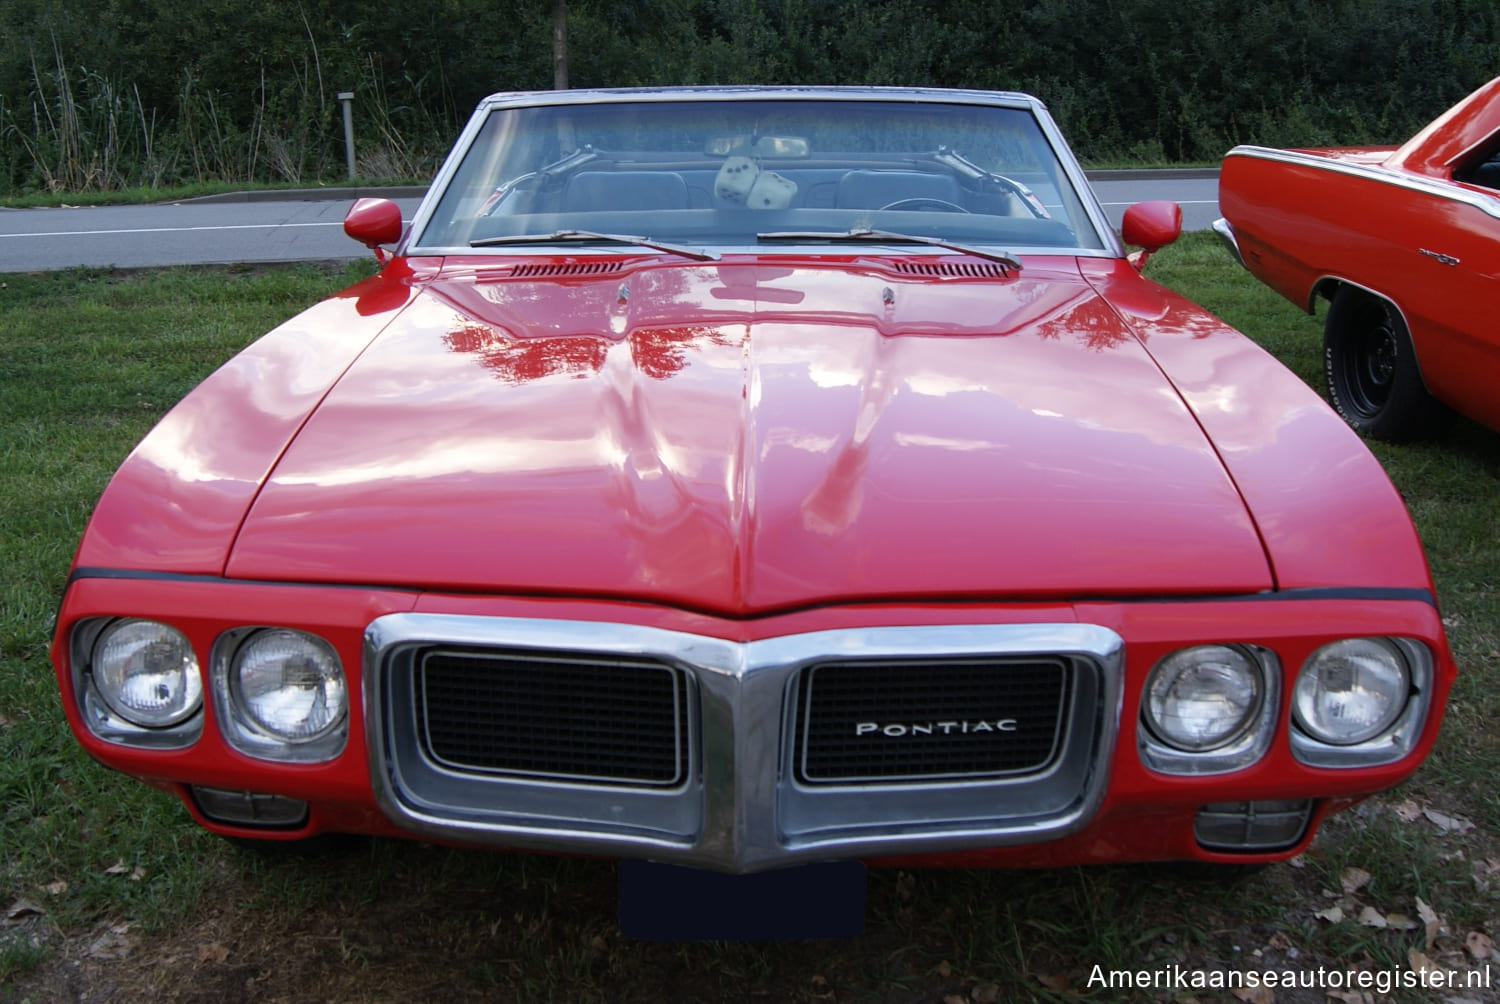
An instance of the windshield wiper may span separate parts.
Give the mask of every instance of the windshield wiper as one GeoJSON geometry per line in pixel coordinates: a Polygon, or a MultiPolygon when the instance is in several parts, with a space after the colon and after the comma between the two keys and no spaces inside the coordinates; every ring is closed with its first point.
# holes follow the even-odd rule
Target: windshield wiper
{"type": "Polygon", "coordinates": [[[1022,263],[1013,255],[1005,251],[994,251],[976,247],[942,238],[911,235],[859,227],[843,232],[777,232],[756,234],[758,239],[764,241],[812,241],[882,243],[903,243],[927,245],[967,254],[1000,263],[1017,272],[1022,268],[1022,263]]]}
{"type": "Polygon", "coordinates": [[[584,230],[568,229],[546,234],[520,235],[504,235],[477,239],[470,242],[470,246],[476,248],[508,245],[537,244],[577,241],[599,241],[639,246],[674,254],[698,261],[716,261],[721,256],[708,250],[688,248],[664,242],[657,241],[645,236],[607,234],[584,230]]]}

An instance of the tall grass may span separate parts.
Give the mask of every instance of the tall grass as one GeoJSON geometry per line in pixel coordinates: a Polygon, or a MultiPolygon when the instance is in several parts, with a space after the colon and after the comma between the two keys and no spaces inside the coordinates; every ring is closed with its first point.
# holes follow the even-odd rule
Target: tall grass
{"type": "MultiPolygon", "coordinates": [[[[305,182],[336,177],[344,163],[341,109],[329,99],[316,49],[294,64],[294,73],[276,95],[262,63],[248,120],[234,117],[227,94],[207,86],[189,69],[183,71],[170,117],[142,101],[139,87],[69,63],[55,44],[47,63],[33,59],[30,92],[23,106],[7,106],[0,96],[0,145],[11,147],[12,175],[23,178],[21,187],[56,193],[82,193],[224,182],[239,183],[305,182]]],[[[421,104],[422,82],[409,76],[402,83],[419,99],[410,105],[388,102],[386,81],[372,58],[356,93],[357,163],[361,177],[404,179],[430,176],[444,150],[446,130],[421,104]],[[416,121],[422,137],[411,135],[404,121],[416,121]]]]}

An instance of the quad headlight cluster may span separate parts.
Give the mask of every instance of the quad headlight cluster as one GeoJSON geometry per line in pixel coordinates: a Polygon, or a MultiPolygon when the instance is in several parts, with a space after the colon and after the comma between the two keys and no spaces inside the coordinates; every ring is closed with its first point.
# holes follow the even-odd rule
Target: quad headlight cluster
{"type": "MultiPolygon", "coordinates": [[[[1173,652],[1152,668],[1141,702],[1141,756],[1149,766],[1167,773],[1208,774],[1236,770],[1256,761],[1270,746],[1278,722],[1280,663],[1270,650],[1251,645],[1202,645],[1173,652]]],[[[1426,647],[1414,641],[1400,638],[1348,638],[1322,646],[1306,660],[1292,684],[1290,744],[1296,758],[1314,766],[1364,766],[1391,762],[1411,752],[1425,718],[1432,663],[1426,647]]]]}
{"type": "MultiPolygon", "coordinates": [[[[226,632],[214,642],[210,660],[210,700],[223,736],[232,747],[252,757],[293,762],[320,762],[338,755],[346,745],[348,705],[345,674],[337,653],[327,641],[309,633],[276,627],[245,627],[226,632]]],[[[74,679],[86,722],[93,733],[113,742],[152,748],[181,748],[192,744],[202,734],[205,698],[199,662],[189,638],[172,626],[152,620],[131,618],[85,622],[73,634],[74,679]]]]}

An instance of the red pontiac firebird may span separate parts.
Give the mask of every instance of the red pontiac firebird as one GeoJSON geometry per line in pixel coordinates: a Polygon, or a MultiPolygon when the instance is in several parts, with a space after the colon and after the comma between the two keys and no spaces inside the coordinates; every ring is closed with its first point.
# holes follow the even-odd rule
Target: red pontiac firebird
{"type": "Polygon", "coordinates": [[[390,202],[359,201],[344,226],[386,262],[380,273],[285,323],[233,359],[179,403],[123,463],[84,533],[59,616],[53,655],[71,728],[94,758],[179,796],[197,822],[222,835],[282,842],[342,831],[603,856],[734,875],[850,861],[1001,867],[1173,859],[1252,864],[1297,854],[1326,815],[1407,778],[1432,746],[1453,671],[1421,546],[1397,492],[1354,433],[1305,385],[1244,336],[1139,274],[1143,256],[1176,238],[1181,216],[1169,202],[1133,206],[1117,238],[1043,105],[1021,94],[899,89],[774,88],[500,94],[483,101],[408,228],[390,202]]]}
{"type": "Polygon", "coordinates": [[[1324,333],[1325,374],[1332,401],[1352,426],[1372,436],[1393,441],[1421,438],[1439,429],[1454,409],[1492,428],[1500,429],[1500,397],[1493,389],[1500,372],[1500,327],[1495,322],[1500,286],[1500,81],[1497,77],[1442,115],[1400,148],[1281,150],[1241,145],[1227,154],[1220,176],[1220,204],[1225,218],[1214,225],[1252,274],[1311,314],[1319,297],[1330,301],[1324,333]]]}

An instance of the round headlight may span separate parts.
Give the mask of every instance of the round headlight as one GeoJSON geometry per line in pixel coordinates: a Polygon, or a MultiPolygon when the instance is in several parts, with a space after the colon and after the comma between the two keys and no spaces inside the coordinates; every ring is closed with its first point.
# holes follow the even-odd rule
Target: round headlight
{"type": "Polygon", "coordinates": [[[338,725],[346,711],[345,682],[341,664],[332,646],[318,637],[287,629],[269,629],[255,633],[235,654],[230,676],[230,687],[235,703],[252,724],[273,736],[290,742],[305,742],[319,737],[338,725]]]}
{"type": "Polygon", "coordinates": [[[134,725],[149,728],[164,728],[178,724],[195,714],[201,704],[202,684],[196,655],[188,639],[175,628],[151,620],[122,620],[107,627],[95,643],[91,658],[91,674],[98,693],[113,712],[134,725]]]}
{"type": "Polygon", "coordinates": [[[1205,752],[1225,746],[1241,736],[1254,723],[1263,698],[1262,674],[1254,661],[1237,648],[1211,644],[1178,651],[1158,663],[1147,682],[1144,716],[1147,726],[1161,741],[1188,752],[1205,752]]]}
{"type": "Polygon", "coordinates": [[[1410,691],[1410,675],[1404,658],[1393,645],[1375,638],[1345,639],[1322,647],[1311,656],[1299,674],[1293,694],[1293,710],[1296,723],[1313,738],[1334,745],[1353,745],[1373,738],[1388,730],[1402,712],[1410,691]]]}

